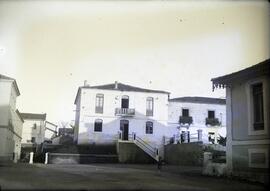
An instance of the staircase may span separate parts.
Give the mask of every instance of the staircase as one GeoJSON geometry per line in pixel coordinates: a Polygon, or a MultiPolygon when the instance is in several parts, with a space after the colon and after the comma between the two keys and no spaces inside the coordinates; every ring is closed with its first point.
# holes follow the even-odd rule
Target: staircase
{"type": "MultiPolygon", "coordinates": [[[[129,134],[128,139],[128,141],[131,141],[140,148],[146,153],[154,159],[154,160],[159,161],[160,157],[159,153],[159,149],[155,147],[154,147],[148,143],[146,142],[141,138],[136,135],[136,133],[131,133],[133,134],[129,134]]],[[[119,137],[121,140],[122,135],[121,131],[120,133],[119,131],[119,137]]]]}

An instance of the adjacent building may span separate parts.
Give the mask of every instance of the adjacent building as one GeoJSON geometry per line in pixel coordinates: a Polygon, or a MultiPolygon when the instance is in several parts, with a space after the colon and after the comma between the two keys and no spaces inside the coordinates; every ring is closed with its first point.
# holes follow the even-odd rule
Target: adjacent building
{"type": "Polygon", "coordinates": [[[45,136],[45,128],[46,114],[30,113],[21,113],[21,115],[24,120],[22,135],[22,147],[32,147],[36,145],[38,145],[44,142],[45,136]]]}
{"type": "Polygon", "coordinates": [[[0,161],[12,161],[16,162],[20,158],[21,148],[22,130],[22,126],[24,121],[16,107],[16,100],[20,93],[18,86],[15,79],[8,77],[9,76],[0,75],[0,161]]]}
{"type": "Polygon", "coordinates": [[[183,132],[189,132],[190,137],[191,141],[198,140],[198,130],[202,130],[202,141],[205,143],[217,143],[219,136],[226,137],[226,100],[221,98],[199,97],[180,97],[178,98],[174,98],[169,100],[169,108],[168,125],[178,130],[180,135],[183,132]]]}
{"type": "Polygon", "coordinates": [[[218,88],[226,88],[227,125],[227,153],[226,151],[228,172],[237,175],[243,175],[269,183],[269,172],[270,128],[270,58],[258,64],[240,71],[227,75],[212,79],[213,85],[213,89],[218,88]]]}
{"type": "Polygon", "coordinates": [[[168,102],[169,92],[157,90],[145,89],[116,82],[111,84],[96,86],[90,86],[86,84],[78,89],[75,101],[76,107],[76,112],[74,134],[74,141],[79,144],[113,144],[118,140],[120,134],[123,141],[128,140],[132,133],[136,133],[136,135],[145,141],[154,145],[161,145],[163,142],[163,136],[172,136],[176,130],[167,126],[168,116],[168,102]]]}

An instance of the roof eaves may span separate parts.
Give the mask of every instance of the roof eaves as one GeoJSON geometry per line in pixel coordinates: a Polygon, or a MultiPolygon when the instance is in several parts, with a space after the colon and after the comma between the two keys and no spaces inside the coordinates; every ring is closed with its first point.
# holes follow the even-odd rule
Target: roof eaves
{"type": "Polygon", "coordinates": [[[17,108],[16,111],[15,111],[22,122],[24,123],[24,119],[22,118],[21,114],[17,108]]]}
{"type": "Polygon", "coordinates": [[[24,120],[29,120],[27,119],[32,120],[46,120],[46,113],[42,114],[32,113],[21,113],[21,115],[24,120]]]}
{"type": "Polygon", "coordinates": [[[83,86],[80,88],[93,89],[100,89],[105,90],[122,91],[139,92],[153,93],[157,93],[170,94],[170,92],[159,90],[154,90],[141,88],[137,87],[124,84],[120,83],[118,83],[118,86],[122,86],[122,89],[121,87],[120,87],[116,89],[115,89],[110,86],[114,86],[114,84],[108,84],[97,86],[83,86]],[[127,89],[123,88],[124,87],[128,88],[127,89]],[[131,89],[128,89],[129,87],[131,89]]]}
{"type": "Polygon", "coordinates": [[[20,93],[16,80],[13,78],[0,74],[0,78],[13,81],[14,82],[12,82],[14,86],[17,93],[17,97],[18,95],[19,97],[20,93]]]}
{"type": "Polygon", "coordinates": [[[252,66],[233,73],[211,79],[213,91],[214,91],[215,88],[223,88],[230,87],[235,80],[239,81],[239,79],[244,80],[250,79],[251,78],[255,78],[262,75],[269,75],[270,73],[270,59],[268,59],[252,66]]]}

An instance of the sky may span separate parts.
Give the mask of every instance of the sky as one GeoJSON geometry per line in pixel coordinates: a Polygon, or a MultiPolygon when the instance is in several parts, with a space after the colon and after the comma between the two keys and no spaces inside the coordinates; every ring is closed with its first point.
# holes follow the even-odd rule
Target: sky
{"type": "Polygon", "coordinates": [[[35,1],[27,0],[12,0],[6,1],[0,0],[0,73],[15,78],[18,84],[21,94],[17,99],[17,107],[21,112],[42,113],[47,113],[47,120],[55,123],[74,120],[74,100],[79,86],[83,85],[84,79],[91,85],[102,85],[116,81],[144,88],[163,90],[171,92],[170,97],[191,96],[225,97],[225,90],[212,90],[211,78],[220,76],[240,70],[260,62],[270,57],[270,4],[266,1],[227,1],[223,0],[201,1],[124,1],[50,0],[46,1],[40,0],[35,1]]]}

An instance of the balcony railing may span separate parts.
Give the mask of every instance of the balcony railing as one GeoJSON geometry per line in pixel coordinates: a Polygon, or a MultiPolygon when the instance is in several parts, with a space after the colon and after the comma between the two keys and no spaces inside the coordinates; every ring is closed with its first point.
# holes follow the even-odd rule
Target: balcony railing
{"type": "Polygon", "coordinates": [[[116,108],[115,111],[115,115],[120,116],[134,116],[135,114],[135,109],[125,108],[116,108]]]}
{"type": "Polygon", "coordinates": [[[189,125],[193,123],[193,118],[190,116],[180,116],[179,119],[179,123],[182,124],[189,124],[189,125]]]}
{"type": "Polygon", "coordinates": [[[220,126],[221,125],[221,121],[220,123],[218,118],[206,118],[206,125],[216,126],[220,126]]]}

